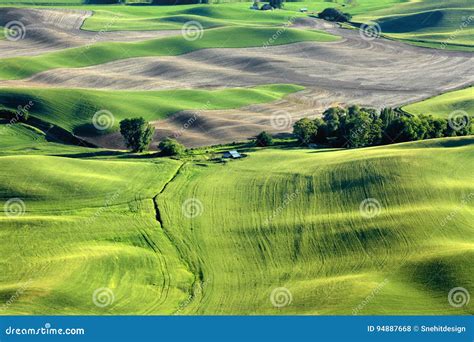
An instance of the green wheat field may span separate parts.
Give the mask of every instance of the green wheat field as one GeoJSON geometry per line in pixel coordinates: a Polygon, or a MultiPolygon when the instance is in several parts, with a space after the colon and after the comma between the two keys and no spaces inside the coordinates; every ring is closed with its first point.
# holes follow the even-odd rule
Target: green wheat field
{"type": "Polygon", "coordinates": [[[292,123],[303,117],[320,117],[326,107],[358,104],[376,108],[393,107],[409,116],[429,115],[450,120],[453,112],[474,115],[474,3],[468,0],[382,0],[286,2],[281,10],[251,11],[252,2],[149,6],[84,4],[81,0],[0,1],[0,60],[0,315],[474,315],[474,243],[474,135],[456,136],[352,149],[297,144],[291,125],[274,131],[270,118],[283,112],[292,123]],[[142,117],[156,128],[151,150],[133,154],[124,147],[119,132],[121,119],[142,117]],[[187,149],[178,156],[163,156],[157,148],[160,139],[177,127],[183,127],[177,137],[187,149]],[[351,21],[331,28],[315,15],[329,6],[351,14],[351,21]],[[417,70],[418,59],[427,65],[439,63],[440,73],[422,85],[408,76],[417,70]],[[65,19],[54,29],[34,31],[34,23],[64,13],[77,13],[79,19],[65,19]],[[358,37],[359,24],[376,21],[382,32],[375,42],[358,37]],[[254,133],[264,130],[274,133],[274,145],[260,148],[253,143],[254,133]],[[181,28],[189,22],[201,24],[202,38],[183,39],[181,28]],[[19,40],[10,39],[14,30],[6,28],[12,20],[21,20],[27,33],[19,40]],[[98,129],[92,117],[101,109],[113,114],[105,129],[98,129]],[[238,150],[245,158],[222,161],[222,152],[238,150]],[[390,78],[406,77],[404,90],[390,88],[390,78]],[[28,120],[12,119],[12,113],[28,113],[28,120]],[[451,73],[464,67],[463,78],[452,79],[451,73]],[[357,69],[378,71],[373,79],[357,69]],[[396,58],[413,58],[409,67],[396,58]],[[304,60],[319,67],[305,69],[304,60]],[[194,112],[195,122],[182,113],[194,112]],[[64,27],[66,20],[82,23],[64,27]],[[318,93],[317,101],[307,100],[318,93]]]}

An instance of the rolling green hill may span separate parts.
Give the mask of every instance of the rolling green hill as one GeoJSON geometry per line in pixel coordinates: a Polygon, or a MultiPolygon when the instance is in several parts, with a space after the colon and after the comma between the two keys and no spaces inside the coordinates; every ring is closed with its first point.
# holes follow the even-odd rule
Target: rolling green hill
{"type": "Polygon", "coordinates": [[[474,114],[474,87],[470,87],[464,89],[446,93],[423,101],[408,105],[403,107],[404,110],[415,115],[422,114],[430,114],[436,117],[442,117],[447,118],[449,114],[457,110],[462,110],[472,117],[474,114]]]}
{"type": "MultiPolygon", "coordinates": [[[[163,119],[180,110],[230,109],[278,100],[305,87],[289,84],[271,84],[252,87],[147,91],[38,87],[33,84],[27,87],[0,87],[0,107],[3,115],[29,104],[30,122],[10,125],[7,118],[0,118],[0,315],[47,314],[128,315],[132,314],[333,315],[407,314],[474,315],[474,302],[456,309],[447,300],[449,290],[459,286],[474,294],[474,186],[472,181],[474,162],[474,136],[447,138],[350,150],[296,147],[290,139],[276,139],[278,145],[260,149],[246,144],[206,147],[188,151],[178,159],[160,157],[152,153],[139,154],[81,146],[69,144],[54,130],[86,137],[116,131],[120,119],[141,116],[150,121],[163,119]],[[224,162],[220,158],[221,151],[238,148],[246,158],[224,162]],[[105,131],[94,127],[94,114],[105,110],[105,131]]],[[[63,7],[94,10],[94,15],[86,20],[83,29],[94,31],[180,29],[188,21],[198,21],[203,27],[202,38],[194,41],[185,40],[178,31],[176,36],[133,42],[105,42],[31,56],[0,59],[0,79],[22,79],[50,69],[79,68],[127,58],[153,56],[172,56],[207,48],[231,48],[283,44],[306,41],[333,42],[341,38],[319,31],[285,27],[291,19],[308,16],[297,11],[302,7],[318,12],[327,7],[337,7],[354,14],[354,22],[377,21],[387,37],[432,47],[469,50],[474,46],[472,24],[461,31],[457,28],[473,14],[471,0],[405,0],[310,1],[286,3],[284,11],[249,11],[250,3],[186,6],[80,6],[80,0],[0,0],[0,5],[63,7]]],[[[446,117],[458,110],[474,115],[473,87],[455,91],[402,107],[408,113],[446,117]]],[[[327,78],[330,65],[310,71],[327,78]]],[[[314,104],[326,101],[323,87],[314,104]]],[[[312,104],[311,94],[299,100],[312,104]]],[[[341,56],[349,54],[341,42],[341,56]]],[[[362,75],[356,74],[356,82],[365,82],[362,75]]],[[[370,58],[371,44],[364,46],[370,58]]]]}
{"type": "Polygon", "coordinates": [[[471,0],[450,0],[446,1],[432,0],[411,1],[407,0],[361,0],[350,2],[340,0],[330,1],[309,1],[287,2],[283,10],[263,12],[259,11],[248,11],[249,3],[227,3],[207,5],[153,6],[130,6],[112,5],[104,6],[84,5],[78,6],[79,0],[50,0],[13,2],[9,0],[0,0],[0,4],[24,6],[29,5],[51,5],[57,7],[65,6],[77,9],[91,9],[95,14],[84,22],[83,29],[94,31],[138,30],[162,30],[181,29],[184,23],[191,21],[200,23],[203,28],[228,27],[266,27],[287,25],[291,20],[308,15],[298,11],[305,6],[312,15],[328,7],[335,7],[352,14],[354,23],[375,21],[379,24],[384,36],[414,44],[435,48],[474,51],[474,34],[472,22],[474,11],[471,0]]]}
{"type": "Polygon", "coordinates": [[[209,162],[187,162],[173,178],[182,162],[165,159],[121,160],[91,160],[29,155],[0,157],[0,199],[21,198],[26,212],[19,217],[0,213],[1,249],[5,256],[0,263],[1,274],[0,295],[6,300],[22,288],[22,295],[1,313],[102,314],[178,313],[235,314],[473,314],[472,306],[453,308],[447,302],[447,291],[456,286],[474,289],[473,267],[474,237],[470,224],[473,218],[471,170],[474,150],[473,137],[435,140],[356,150],[269,149],[251,152],[245,159],[224,164],[209,162]],[[97,307],[92,300],[93,291],[105,287],[113,291],[114,302],[105,308],[97,307]],[[273,290],[282,287],[292,295],[291,304],[278,308],[273,306],[270,297],[273,290]],[[163,189],[165,182],[170,182],[156,200],[163,226],[156,222],[152,199],[163,189]],[[368,198],[376,204],[375,211],[360,205],[368,198]],[[366,304],[359,306],[375,289],[378,293],[366,304]]]}
{"type": "Polygon", "coordinates": [[[199,21],[206,28],[219,26],[246,25],[283,25],[290,19],[306,16],[298,11],[305,6],[312,13],[317,13],[328,7],[334,7],[350,13],[354,16],[353,21],[359,23],[374,21],[379,22],[384,36],[416,44],[436,48],[443,48],[472,51],[474,49],[472,17],[474,16],[474,10],[469,0],[451,0],[447,1],[431,0],[414,1],[404,0],[359,0],[351,3],[340,1],[309,1],[287,2],[283,10],[268,13],[255,11],[250,13],[248,9],[248,3],[233,3],[206,5],[182,6],[146,7],[139,10],[126,6],[114,6],[106,9],[97,8],[94,16],[86,20],[84,28],[90,30],[97,31],[102,29],[115,30],[180,29],[184,22],[191,20],[199,21]]]}
{"type": "Polygon", "coordinates": [[[236,108],[251,104],[269,102],[279,99],[288,94],[304,89],[305,88],[294,85],[277,84],[273,85],[265,85],[249,88],[232,88],[213,90],[203,90],[193,89],[153,91],[109,91],[78,89],[41,88],[26,89],[22,88],[10,89],[4,88],[0,90],[0,101],[5,107],[13,109],[30,101],[35,104],[31,105],[30,114],[50,123],[54,124],[76,134],[88,136],[102,134],[93,125],[93,118],[95,113],[101,110],[106,110],[112,113],[114,121],[110,123],[108,132],[118,129],[119,121],[125,118],[141,116],[150,121],[161,119],[178,111],[188,109],[221,109],[236,108]]]}
{"type": "MultiPolygon", "coordinates": [[[[94,11],[94,15],[86,20],[83,26],[83,29],[94,31],[98,31],[104,28],[109,31],[122,30],[159,30],[176,29],[180,30],[183,24],[188,21],[197,21],[205,28],[221,26],[277,26],[286,24],[290,18],[295,17],[294,13],[287,11],[274,11],[270,12],[256,11],[249,11],[249,3],[225,3],[227,4],[199,5],[195,5],[136,7],[129,6],[99,7],[91,7],[94,11]]],[[[306,14],[297,14],[296,17],[304,17],[306,14]]]]}
{"type": "Polygon", "coordinates": [[[9,126],[7,121],[3,122],[0,119],[0,156],[29,154],[27,155],[82,155],[86,154],[91,157],[95,156],[112,155],[119,155],[120,153],[111,152],[104,149],[83,147],[70,144],[65,144],[57,139],[50,139],[49,134],[35,127],[21,123],[9,126]]]}
{"type": "Polygon", "coordinates": [[[154,216],[153,197],[171,177],[179,165],[177,161],[165,160],[144,163],[136,162],[93,161],[56,157],[23,155],[0,157],[0,173],[3,180],[0,186],[0,197],[2,203],[13,197],[23,199],[26,210],[25,216],[8,216],[2,210],[0,220],[2,247],[0,297],[4,303],[24,285],[25,289],[20,300],[0,313],[38,314],[57,313],[91,313],[100,314],[104,311],[91,302],[94,289],[105,287],[113,288],[116,304],[109,313],[146,313],[160,306],[162,313],[171,313],[178,302],[185,300],[192,277],[180,260],[175,249],[163,233],[154,216]]]}
{"type": "Polygon", "coordinates": [[[188,308],[189,313],[338,314],[350,314],[375,288],[385,284],[359,314],[464,314],[473,312],[472,306],[462,310],[454,310],[447,302],[447,293],[454,285],[473,289],[474,281],[472,260],[474,249],[474,235],[469,223],[473,218],[471,174],[474,149],[472,138],[427,141],[384,147],[329,152],[325,150],[267,150],[250,154],[246,159],[222,165],[187,165],[157,201],[164,214],[164,227],[177,243],[205,287],[204,292],[188,308]],[[283,287],[292,293],[292,304],[280,309],[274,308],[268,299],[273,289],[283,287]],[[369,197],[380,207],[380,214],[368,219],[360,209],[361,203],[369,197]],[[199,214],[190,219],[182,214],[183,205],[192,199],[199,214]],[[442,223],[453,211],[455,216],[448,224],[442,223]]]}
{"type": "Polygon", "coordinates": [[[472,23],[474,20],[474,9],[470,0],[451,0],[447,1],[427,0],[422,1],[413,1],[405,2],[378,10],[365,12],[358,12],[353,21],[360,22],[375,21],[379,23],[381,28],[382,34],[388,37],[428,47],[453,49],[474,51],[474,31],[472,23]]]}
{"type": "Polygon", "coordinates": [[[84,1],[82,0],[0,0],[0,5],[31,6],[43,6],[47,5],[62,6],[79,5],[84,3],[84,1]]]}
{"type": "Polygon", "coordinates": [[[31,57],[18,57],[1,59],[0,78],[7,79],[21,79],[42,71],[59,68],[76,68],[100,64],[117,60],[136,57],[157,56],[168,56],[179,55],[200,49],[209,48],[228,48],[280,45],[305,41],[312,41],[329,42],[339,40],[337,36],[318,31],[308,31],[296,29],[289,29],[283,30],[277,39],[269,39],[276,33],[275,28],[223,27],[204,31],[201,39],[191,41],[187,40],[180,35],[137,42],[119,43],[97,43],[87,46],[62,50],[31,57]]]}

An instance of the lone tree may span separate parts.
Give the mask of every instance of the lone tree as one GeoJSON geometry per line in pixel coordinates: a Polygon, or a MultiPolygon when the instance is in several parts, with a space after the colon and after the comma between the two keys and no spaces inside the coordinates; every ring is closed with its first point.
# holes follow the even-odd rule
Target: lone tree
{"type": "Polygon", "coordinates": [[[141,152],[148,149],[152,139],[154,131],[154,127],[149,124],[143,117],[138,117],[140,118],[125,119],[120,122],[120,131],[125,141],[127,147],[133,152],[141,152]]]}
{"type": "Polygon", "coordinates": [[[264,131],[263,131],[257,135],[256,138],[255,144],[260,147],[264,147],[269,146],[273,144],[273,139],[271,135],[264,131]]]}
{"type": "Polygon", "coordinates": [[[161,151],[161,154],[167,156],[176,156],[180,155],[185,151],[185,147],[177,141],[174,139],[169,138],[165,138],[160,142],[159,147],[161,151]]]}

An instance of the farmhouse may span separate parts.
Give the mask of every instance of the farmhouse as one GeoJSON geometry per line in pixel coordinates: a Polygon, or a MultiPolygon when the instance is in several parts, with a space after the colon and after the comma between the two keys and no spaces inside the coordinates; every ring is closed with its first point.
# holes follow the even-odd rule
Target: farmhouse
{"type": "Polygon", "coordinates": [[[232,151],[227,151],[223,153],[223,158],[230,158],[235,159],[242,158],[242,155],[238,152],[235,150],[230,150],[232,151]]]}

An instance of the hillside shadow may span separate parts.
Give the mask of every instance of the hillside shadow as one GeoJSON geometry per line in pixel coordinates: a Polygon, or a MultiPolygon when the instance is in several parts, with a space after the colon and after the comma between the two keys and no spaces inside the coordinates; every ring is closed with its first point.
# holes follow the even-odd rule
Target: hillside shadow
{"type": "Polygon", "coordinates": [[[443,11],[435,10],[437,11],[424,12],[406,16],[402,16],[394,18],[388,18],[379,20],[378,22],[381,28],[382,32],[387,33],[407,33],[422,30],[427,28],[436,27],[443,19],[444,15],[443,11]]]}

